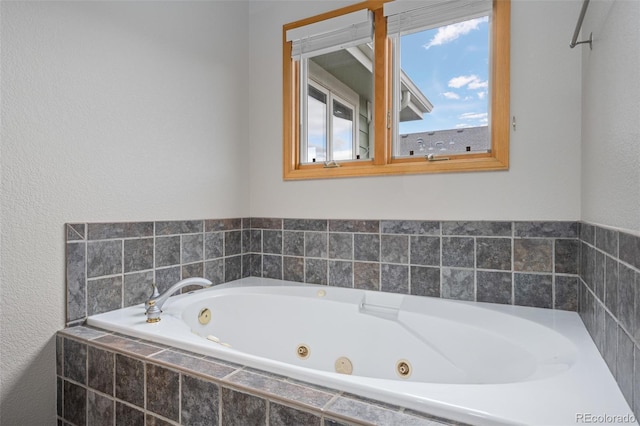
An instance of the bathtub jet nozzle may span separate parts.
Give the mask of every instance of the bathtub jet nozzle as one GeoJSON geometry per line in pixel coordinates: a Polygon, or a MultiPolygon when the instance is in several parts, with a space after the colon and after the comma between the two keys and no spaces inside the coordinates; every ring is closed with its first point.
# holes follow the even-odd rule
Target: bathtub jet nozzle
{"type": "Polygon", "coordinates": [[[160,321],[160,315],[162,312],[162,308],[164,304],[169,298],[172,295],[179,290],[187,286],[195,285],[203,287],[208,287],[213,284],[210,280],[203,278],[196,277],[194,278],[190,278],[184,279],[171,286],[168,290],[163,293],[158,295],[158,291],[154,283],[153,286],[154,290],[151,297],[145,304],[147,318],[146,322],[153,323],[160,321]]]}

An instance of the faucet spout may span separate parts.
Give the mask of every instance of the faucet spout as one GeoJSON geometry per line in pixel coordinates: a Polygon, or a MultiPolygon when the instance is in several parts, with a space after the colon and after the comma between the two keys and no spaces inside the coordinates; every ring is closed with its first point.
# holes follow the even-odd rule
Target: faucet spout
{"type": "Polygon", "coordinates": [[[145,307],[147,318],[147,322],[152,323],[160,321],[160,315],[162,312],[162,307],[169,297],[179,290],[187,286],[196,285],[203,287],[208,287],[213,284],[210,280],[203,278],[195,277],[181,280],[173,285],[167,290],[159,295],[154,283],[154,291],[150,299],[145,302],[145,307]]]}

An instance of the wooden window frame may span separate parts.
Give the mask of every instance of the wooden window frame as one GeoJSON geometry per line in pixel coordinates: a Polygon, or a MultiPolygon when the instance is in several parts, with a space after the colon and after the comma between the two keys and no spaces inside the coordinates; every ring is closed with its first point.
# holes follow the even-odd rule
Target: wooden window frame
{"type": "Polygon", "coordinates": [[[491,152],[449,155],[445,161],[429,161],[425,158],[393,158],[392,153],[392,123],[390,114],[392,106],[392,76],[391,39],[387,36],[386,19],[383,14],[383,5],[390,0],[368,0],[363,2],[283,25],[283,180],[297,180],[367,176],[402,175],[411,174],[508,170],[509,165],[510,106],[510,0],[493,0],[493,8],[491,36],[491,56],[490,82],[491,101],[490,108],[491,152]],[[375,33],[374,38],[374,156],[372,160],[341,161],[338,167],[326,167],[323,163],[300,164],[299,124],[300,116],[299,93],[299,63],[291,58],[292,43],[286,41],[286,31],[292,29],[362,9],[370,9],[374,14],[375,33]]]}

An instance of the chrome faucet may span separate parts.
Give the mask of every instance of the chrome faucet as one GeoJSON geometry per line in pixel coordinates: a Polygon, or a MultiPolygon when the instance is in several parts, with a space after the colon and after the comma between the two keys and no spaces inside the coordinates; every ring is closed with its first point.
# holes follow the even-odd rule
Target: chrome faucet
{"type": "Polygon", "coordinates": [[[160,315],[162,312],[162,308],[167,299],[177,291],[187,286],[194,285],[198,285],[204,287],[208,287],[213,284],[209,279],[194,277],[196,278],[190,278],[184,279],[174,284],[167,290],[161,294],[159,293],[155,284],[152,284],[153,288],[153,293],[149,299],[145,303],[145,310],[147,317],[147,323],[154,323],[160,321],[160,315]]]}

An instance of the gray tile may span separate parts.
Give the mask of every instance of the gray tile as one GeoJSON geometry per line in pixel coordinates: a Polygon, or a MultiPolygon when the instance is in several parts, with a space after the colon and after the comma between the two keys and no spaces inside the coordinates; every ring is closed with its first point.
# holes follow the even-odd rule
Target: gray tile
{"type": "MultiPolygon", "coordinates": [[[[262,245],[263,241],[262,240],[262,236],[263,230],[255,230],[251,229],[249,233],[249,243],[250,249],[249,251],[253,252],[262,253],[263,250],[262,245]]],[[[246,235],[246,232],[243,232],[243,235],[246,235]]]]}
{"type": "Polygon", "coordinates": [[[145,416],[146,421],[145,425],[148,426],[173,426],[176,424],[162,419],[151,414],[147,413],[145,416]]]}
{"type": "Polygon", "coordinates": [[[149,363],[146,367],[146,409],[162,416],[175,421],[179,421],[179,390],[180,386],[178,373],[157,365],[149,363]]]}
{"type": "Polygon", "coordinates": [[[634,399],[633,404],[630,404],[632,407],[637,418],[640,411],[640,349],[638,346],[634,346],[634,368],[633,391],[633,395],[634,399]]]}
{"type": "Polygon", "coordinates": [[[416,266],[410,266],[410,280],[411,294],[413,295],[435,297],[440,297],[440,268],[416,266]]]}
{"type": "Polygon", "coordinates": [[[288,426],[292,425],[319,426],[321,425],[321,418],[313,414],[289,407],[272,402],[269,404],[269,426],[288,426]]]}
{"type": "Polygon", "coordinates": [[[578,222],[554,221],[550,222],[514,222],[514,235],[517,237],[530,237],[565,238],[576,238],[578,235],[578,222]]]}
{"type": "Polygon", "coordinates": [[[224,256],[230,256],[237,255],[242,253],[241,241],[242,231],[229,231],[225,232],[224,239],[224,256]]]}
{"type": "Polygon", "coordinates": [[[548,308],[552,308],[552,275],[540,274],[532,274],[516,273],[514,277],[514,305],[539,307],[548,308]]]}
{"type": "Polygon", "coordinates": [[[616,367],[616,380],[628,404],[633,406],[633,387],[634,363],[633,359],[634,353],[634,345],[630,338],[621,327],[618,327],[618,343],[616,367]]]}
{"type": "Polygon", "coordinates": [[[122,275],[113,277],[88,280],[87,285],[87,313],[89,316],[114,310],[122,307],[122,294],[123,290],[122,275]]]}
{"type": "Polygon", "coordinates": [[[363,261],[378,262],[380,259],[380,235],[376,234],[354,234],[354,260],[363,261]]]}
{"type": "Polygon", "coordinates": [[[440,237],[418,236],[411,236],[410,241],[410,264],[414,265],[435,266],[440,266],[440,237]]]}
{"type": "Polygon", "coordinates": [[[508,238],[477,238],[476,243],[476,268],[481,269],[506,270],[512,270],[512,239],[508,238]]]}
{"type": "Polygon", "coordinates": [[[354,399],[341,396],[335,399],[326,409],[327,414],[332,415],[337,415],[351,419],[361,424],[390,425],[419,426],[432,426],[435,424],[430,420],[400,412],[399,411],[375,405],[354,399]]]}
{"type": "Polygon", "coordinates": [[[283,219],[279,218],[251,218],[251,227],[254,229],[264,229],[281,230],[283,226],[283,219]]]}
{"type": "Polygon", "coordinates": [[[557,239],[555,242],[555,272],[557,273],[578,274],[578,264],[579,244],[577,239],[557,239]]]}
{"type": "Polygon", "coordinates": [[[329,244],[328,255],[329,259],[353,260],[353,234],[349,233],[329,233],[329,237],[328,244],[329,244]]]}
{"type": "Polygon", "coordinates": [[[282,244],[283,246],[282,237],[282,231],[269,230],[265,230],[263,233],[263,253],[276,254],[282,254],[282,244]]]}
{"type": "Polygon", "coordinates": [[[154,242],[153,238],[146,238],[142,239],[124,240],[124,273],[152,269],[154,264],[154,242]]]}
{"type": "Polygon", "coordinates": [[[262,276],[266,278],[282,279],[283,273],[283,260],[282,256],[274,255],[263,255],[262,272],[262,276]]]}
{"type": "Polygon", "coordinates": [[[284,231],[283,234],[283,254],[291,256],[304,256],[304,232],[294,231],[284,231]]]}
{"type": "Polygon", "coordinates": [[[232,373],[235,369],[235,368],[216,362],[209,360],[200,358],[171,350],[165,350],[152,356],[153,359],[163,362],[172,364],[184,370],[215,379],[220,379],[232,373]]]}
{"type": "Polygon", "coordinates": [[[409,261],[409,237],[405,235],[382,235],[380,240],[381,252],[381,262],[392,263],[398,263],[407,264],[409,261]]]}
{"type": "Polygon", "coordinates": [[[579,222],[579,238],[585,242],[592,245],[595,244],[595,227],[592,225],[583,222],[579,222]]]}
{"type": "Polygon", "coordinates": [[[547,239],[514,239],[514,270],[526,272],[552,272],[553,268],[552,247],[553,240],[547,239]]]}
{"type": "Polygon", "coordinates": [[[80,325],[78,326],[74,326],[68,327],[62,330],[58,331],[58,334],[66,336],[70,336],[77,337],[84,340],[92,340],[108,335],[109,333],[102,330],[96,329],[80,325]]]}
{"type": "Polygon", "coordinates": [[[380,227],[380,222],[376,220],[329,220],[329,232],[366,233],[379,233],[380,227]]]}
{"type": "Polygon", "coordinates": [[[153,282],[153,271],[148,271],[144,272],[138,272],[131,274],[127,274],[124,276],[123,297],[123,307],[133,306],[146,301],[151,295],[153,291],[151,285],[153,282]]]}
{"type": "Polygon", "coordinates": [[[475,236],[493,236],[512,237],[512,222],[500,221],[446,221],[442,223],[442,235],[475,236]]]}
{"type": "Polygon", "coordinates": [[[153,222],[130,222],[126,223],[93,223],[87,224],[87,239],[90,240],[115,239],[128,238],[149,237],[153,236],[153,222]]]}
{"type": "Polygon", "coordinates": [[[512,272],[484,271],[477,271],[477,293],[476,297],[478,302],[485,302],[505,304],[512,304],[512,293],[513,289],[512,276],[512,272]]]}
{"type": "MultiPolygon", "coordinates": [[[[204,262],[198,262],[185,265],[182,265],[181,270],[181,279],[191,278],[196,277],[204,277],[204,262]]],[[[187,286],[182,289],[180,293],[185,293],[202,288],[201,286],[187,286]]]]}
{"type": "Polygon", "coordinates": [[[84,240],[86,235],[86,225],[83,223],[79,224],[66,224],[66,232],[67,230],[66,239],[67,242],[71,241],[75,241],[84,240]]]}
{"type": "Polygon", "coordinates": [[[609,313],[605,312],[604,346],[603,357],[613,376],[616,377],[617,355],[617,343],[618,323],[609,313]]]}
{"type": "Polygon", "coordinates": [[[380,264],[376,263],[354,262],[354,288],[369,290],[380,290],[380,264]]]}
{"type": "Polygon", "coordinates": [[[619,256],[620,260],[629,264],[633,266],[638,269],[640,269],[640,236],[633,235],[623,232],[619,232],[619,256]]]}
{"type": "Polygon", "coordinates": [[[473,270],[449,268],[442,268],[442,297],[450,299],[473,301],[475,297],[474,290],[474,274],[473,270]]]}
{"type": "Polygon", "coordinates": [[[215,259],[204,263],[204,277],[210,280],[215,285],[224,283],[224,259],[215,259]]]}
{"type": "Polygon", "coordinates": [[[403,294],[409,294],[409,265],[381,264],[381,291],[403,294]]]}
{"type": "Polygon", "coordinates": [[[188,235],[182,235],[182,263],[188,263],[195,262],[203,260],[203,234],[192,234],[188,235]]]}
{"type": "Polygon", "coordinates": [[[434,221],[395,220],[386,220],[380,222],[381,233],[388,234],[400,234],[423,235],[440,235],[440,222],[434,221]]]}
{"type": "Polygon", "coordinates": [[[160,221],[155,223],[155,233],[157,236],[164,235],[189,234],[201,233],[204,229],[203,220],[198,220],[196,221],[160,221]]]}
{"type": "Polygon", "coordinates": [[[299,282],[305,282],[304,277],[304,257],[295,257],[283,256],[283,279],[285,280],[299,282]]]}
{"type": "Polygon", "coordinates": [[[327,232],[305,232],[305,256],[308,257],[323,258],[327,258],[328,236],[327,232]]]}
{"type": "Polygon", "coordinates": [[[596,300],[594,303],[594,320],[590,331],[593,340],[601,354],[604,352],[605,338],[605,310],[603,305],[596,300]]]}
{"type": "Polygon", "coordinates": [[[87,277],[90,278],[108,275],[112,275],[122,273],[122,240],[114,241],[100,241],[87,243],[87,277]]]}
{"type": "Polygon", "coordinates": [[[349,261],[329,260],[328,265],[329,269],[328,276],[328,285],[332,286],[349,288],[353,288],[353,263],[349,261]]]}
{"type": "MultiPolygon", "coordinates": [[[[64,392],[63,381],[60,377],[56,377],[56,414],[60,417],[64,416],[63,409],[63,394],[64,392]]],[[[60,421],[58,424],[60,425],[60,421]]]]}
{"type": "Polygon", "coordinates": [[[145,426],[145,417],[143,412],[132,407],[128,405],[116,401],[116,426],[145,426]]]}
{"type": "Polygon", "coordinates": [[[85,388],[64,380],[63,387],[63,405],[64,419],[74,424],[80,425],[84,425],[86,421],[86,390],[85,388]]]}
{"type": "Polygon", "coordinates": [[[593,279],[593,290],[596,295],[600,300],[604,300],[605,284],[605,255],[596,249],[594,258],[593,279]]]}
{"type": "Polygon", "coordinates": [[[241,278],[242,274],[242,256],[234,256],[232,257],[228,257],[224,259],[225,261],[224,272],[225,270],[225,282],[236,280],[241,278]]]}
{"type": "Polygon", "coordinates": [[[619,282],[618,262],[609,256],[606,256],[605,263],[605,297],[604,301],[606,306],[614,316],[618,316],[618,280],[619,282]]]}
{"type": "Polygon", "coordinates": [[[87,425],[104,426],[112,426],[114,423],[114,408],[115,404],[114,400],[91,391],[87,391],[87,425]]]}
{"type": "Polygon", "coordinates": [[[223,232],[213,232],[211,233],[205,233],[205,239],[204,256],[207,260],[211,259],[215,259],[223,257],[224,253],[224,236],[223,232]]]}
{"type": "Polygon", "coordinates": [[[600,227],[596,227],[595,232],[595,243],[596,247],[608,254],[615,257],[618,257],[618,231],[613,230],[600,227]]]}
{"type": "Polygon", "coordinates": [[[473,237],[442,237],[442,266],[469,268],[473,268],[475,265],[474,256],[475,258],[475,242],[473,237]]]}
{"type": "Polygon", "coordinates": [[[242,255],[242,276],[243,278],[251,276],[260,277],[262,273],[262,255],[254,253],[242,255]]]}
{"type": "Polygon", "coordinates": [[[328,265],[327,260],[321,259],[305,258],[305,278],[304,282],[312,284],[319,284],[326,285],[328,277],[327,276],[327,271],[328,265]]]}
{"type": "Polygon", "coordinates": [[[242,229],[242,219],[238,218],[230,218],[226,219],[217,219],[205,220],[204,224],[205,232],[215,232],[233,230],[242,229]]]}
{"type": "Polygon", "coordinates": [[[249,253],[254,252],[251,245],[251,236],[252,232],[262,233],[261,232],[260,230],[242,229],[241,234],[241,239],[242,253],[245,254],[249,253]]]}
{"type": "Polygon", "coordinates": [[[180,420],[182,425],[217,425],[219,420],[218,413],[219,406],[218,401],[219,390],[217,385],[188,375],[181,375],[181,416],[180,420]]]}
{"type": "Polygon", "coordinates": [[[122,352],[145,357],[156,353],[163,350],[159,347],[155,346],[125,337],[110,334],[96,339],[94,341],[110,350],[122,352]]]}
{"type": "Polygon", "coordinates": [[[164,268],[155,270],[155,282],[159,292],[161,293],[167,290],[174,284],[181,280],[181,266],[173,266],[175,267],[164,268]]]}
{"type": "Polygon", "coordinates": [[[140,407],[144,407],[144,366],[143,362],[127,356],[116,354],[115,395],[117,398],[140,407]]]}
{"type": "Polygon", "coordinates": [[[64,349],[63,356],[63,365],[64,377],[82,384],[86,384],[87,373],[86,369],[87,357],[87,345],[83,343],[70,339],[65,338],[63,344],[64,349]]]}
{"type": "Polygon", "coordinates": [[[98,348],[93,346],[88,346],[88,386],[105,394],[113,396],[114,394],[114,380],[115,354],[98,348]]]}
{"type": "Polygon", "coordinates": [[[328,231],[328,225],[327,220],[307,219],[283,219],[283,228],[286,230],[309,231],[328,231]]]}
{"type": "Polygon", "coordinates": [[[251,426],[266,425],[267,419],[267,401],[258,397],[223,387],[221,401],[222,405],[221,414],[221,424],[228,426],[251,426]]]}
{"type": "Polygon", "coordinates": [[[176,265],[180,264],[180,236],[172,236],[170,237],[157,237],[155,240],[155,266],[160,267],[176,265]]]}
{"type": "Polygon", "coordinates": [[[618,300],[618,319],[627,330],[633,335],[636,332],[635,327],[637,324],[635,317],[635,302],[637,287],[635,282],[636,274],[634,270],[628,267],[623,264],[619,264],[618,300]]]}
{"type": "Polygon", "coordinates": [[[67,287],[66,291],[67,299],[67,309],[66,316],[67,322],[86,317],[86,272],[85,253],[86,243],[68,243],[66,246],[66,279],[67,287]]]}
{"type": "Polygon", "coordinates": [[[573,311],[577,311],[577,299],[578,277],[574,276],[567,276],[555,275],[555,309],[559,309],[573,311]]]}
{"type": "Polygon", "coordinates": [[[63,352],[64,338],[60,335],[56,335],[56,375],[60,376],[64,376],[63,369],[63,356],[64,350],[63,352]]]}

